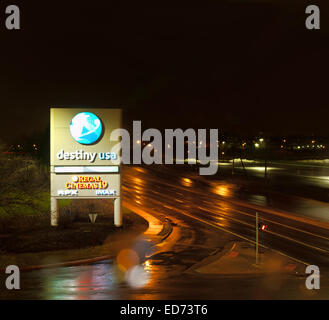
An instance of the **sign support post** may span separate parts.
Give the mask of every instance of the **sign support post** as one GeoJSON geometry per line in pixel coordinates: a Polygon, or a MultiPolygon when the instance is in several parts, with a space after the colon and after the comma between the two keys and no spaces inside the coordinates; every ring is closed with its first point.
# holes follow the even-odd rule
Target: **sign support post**
{"type": "Polygon", "coordinates": [[[114,199],[114,223],[116,227],[121,227],[122,225],[122,221],[121,204],[121,197],[118,197],[114,199]]]}
{"type": "Polygon", "coordinates": [[[258,222],[259,218],[258,216],[258,212],[256,212],[256,265],[258,265],[259,259],[258,251],[260,250],[258,248],[259,244],[259,233],[258,222]]]}
{"type": "Polygon", "coordinates": [[[58,206],[58,202],[56,198],[55,197],[51,197],[51,226],[55,226],[54,227],[58,226],[59,215],[58,206]]]}

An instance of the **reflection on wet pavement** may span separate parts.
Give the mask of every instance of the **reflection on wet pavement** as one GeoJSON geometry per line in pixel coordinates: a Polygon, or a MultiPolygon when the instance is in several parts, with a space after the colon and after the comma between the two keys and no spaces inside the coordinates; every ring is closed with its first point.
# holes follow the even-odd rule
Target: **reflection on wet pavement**
{"type": "MultiPolygon", "coordinates": [[[[201,222],[204,220],[213,226],[241,233],[253,239],[254,211],[238,208],[222,199],[242,197],[239,189],[235,184],[224,181],[207,181],[191,175],[187,179],[187,173],[178,176],[174,173],[170,176],[164,168],[152,171],[141,168],[131,167],[124,169],[123,180],[123,204],[141,214],[148,215],[150,227],[143,236],[137,237],[132,243],[121,250],[113,259],[90,265],[67,267],[22,273],[22,291],[14,293],[6,293],[6,298],[39,299],[169,299],[181,298],[194,299],[207,298],[230,298],[247,297],[252,298],[260,295],[260,289],[251,296],[250,287],[256,288],[258,282],[250,279],[232,280],[185,272],[213,253],[222,250],[226,243],[236,238],[232,235],[221,231],[201,222]],[[160,221],[168,217],[173,227],[170,236],[161,242],[158,235],[162,228],[160,221]],[[198,218],[192,220],[189,216],[198,218]]],[[[292,249],[296,247],[296,254],[300,254],[300,248],[276,238],[263,236],[262,241],[292,249]]],[[[269,199],[260,194],[246,194],[249,200],[265,206],[269,203],[269,199]]],[[[308,235],[309,240],[317,246],[327,247],[326,239],[315,240],[308,235]]],[[[298,278],[291,281],[295,289],[298,278]]],[[[279,293],[273,291],[269,294],[270,298],[279,293]]],[[[302,233],[301,239],[306,242],[306,237],[302,233]]],[[[289,230],[284,230],[290,237],[289,230]]],[[[292,237],[300,235],[295,232],[292,237]]],[[[279,233],[284,229],[280,226],[279,233]]]]}

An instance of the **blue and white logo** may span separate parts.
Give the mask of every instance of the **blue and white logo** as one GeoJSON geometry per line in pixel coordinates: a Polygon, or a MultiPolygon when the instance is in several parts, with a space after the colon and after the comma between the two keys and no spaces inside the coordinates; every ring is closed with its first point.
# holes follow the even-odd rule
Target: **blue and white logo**
{"type": "Polygon", "coordinates": [[[101,135],[103,130],[101,121],[95,114],[88,112],[81,112],[76,115],[71,121],[70,126],[70,132],[72,136],[78,143],[82,144],[86,144],[86,145],[94,143],[99,139],[101,135]]]}

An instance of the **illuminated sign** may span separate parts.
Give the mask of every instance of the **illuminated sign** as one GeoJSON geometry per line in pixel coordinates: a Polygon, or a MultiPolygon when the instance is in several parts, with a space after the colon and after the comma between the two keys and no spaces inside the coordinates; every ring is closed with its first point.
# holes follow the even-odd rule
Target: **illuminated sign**
{"type": "Polygon", "coordinates": [[[119,152],[121,140],[120,136],[113,135],[113,132],[122,128],[121,109],[102,108],[89,110],[85,109],[63,108],[51,108],[51,166],[105,166],[116,166],[120,165],[121,161],[119,152]],[[76,121],[80,119],[79,123],[76,121]]]}
{"type": "Polygon", "coordinates": [[[99,139],[101,135],[103,130],[101,120],[94,114],[90,112],[81,112],[74,116],[75,117],[71,120],[70,127],[70,132],[72,136],[78,143],[88,145],[95,143],[99,139]]]}
{"type": "MultiPolygon", "coordinates": [[[[75,197],[79,196],[79,190],[58,190],[57,192],[57,196],[60,197],[75,197]]],[[[103,196],[117,196],[117,191],[115,190],[110,189],[106,189],[104,190],[95,190],[95,195],[100,197],[103,196]]]]}
{"type": "Polygon", "coordinates": [[[57,173],[118,173],[119,171],[119,167],[117,166],[55,166],[54,168],[54,172],[57,173]]]}
{"type": "Polygon", "coordinates": [[[88,190],[95,190],[94,195],[99,196],[117,196],[117,191],[113,189],[108,189],[109,183],[99,176],[72,176],[71,181],[65,182],[65,189],[61,189],[57,191],[57,195],[63,197],[70,197],[79,196],[79,191],[83,190],[87,191],[88,190]]]}
{"type": "Polygon", "coordinates": [[[56,175],[56,180],[52,184],[52,196],[68,198],[72,197],[73,198],[99,198],[103,196],[106,197],[116,197],[120,196],[120,173],[110,173],[112,174],[104,173],[88,173],[86,174],[60,174],[56,175]]]}
{"type": "Polygon", "coordinates": [[[100,160],[117,160],[117,154],[112,152],[98,152],[100,153],[94,152],[87,152],[83,150],[80,150],[72,152],[65,152],[62,148],[56,155],[57,159],[60,160],[86,160],[93,164],[97,158],[100,160]]]}
{"type": "Polygon", "coordinates": [[[64,196],[71,197],[78,196],[78,190],[58,190],[57,193],[58,196],[64,196]]]}
{"type": "Polygon", "coordinates": [[[106,181],[102,181],[102,179],[98,176],[99,177],[87,176],[73,176],[72,179],[73,182],[66,182],[65,184],[65,188],[68,189],[105,189],[108,187],[108,183],[106,181]]]}
{"type": "Polygon", "coordinates": [[[58,199],[99,199],[104,198],[113,199],[114,211],[114,223],[117,227],[122,225],[121,202],[121,172],[120,168],[121,160],[121,138],[117,133],[122,127],[122,110],[118,108],[50,108],[50,166],[51,188],[51,226],[57,226],[59,221],[58,199]]]}
{"type": "Polygon", "coordinates": [[[96,195],[99,196],[116,196],[116,194],[117,194],[115,190],[96,190],[96,195]]]}

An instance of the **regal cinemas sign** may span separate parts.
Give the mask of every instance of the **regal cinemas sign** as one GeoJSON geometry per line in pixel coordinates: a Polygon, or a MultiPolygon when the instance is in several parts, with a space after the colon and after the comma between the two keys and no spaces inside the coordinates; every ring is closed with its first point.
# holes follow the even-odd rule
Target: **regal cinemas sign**
{"type": "Polygon", "coordinates": [[[68,196],[118,196],[118,189],[109,181],[112,180],[108,177],[96,176],[78,176],[76,175],[72,176],[70,180],[65,182],[66,175],[61,179],[63,180],[62,185],[63,188],[59,188],[57,191],[57,196],[63,197],[68,196]]]}
{"type": "Polygon", "coordinates": [[[65,188],[68,189],[106,189],[108,185],[107,181],[102,181],[101,177],[99,176],[95,177],[91,176],[73,176],[72,178],[72,182],[68,182],[65,184],[65,188]]]}

